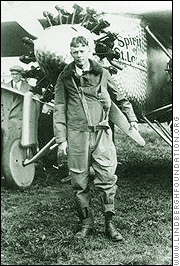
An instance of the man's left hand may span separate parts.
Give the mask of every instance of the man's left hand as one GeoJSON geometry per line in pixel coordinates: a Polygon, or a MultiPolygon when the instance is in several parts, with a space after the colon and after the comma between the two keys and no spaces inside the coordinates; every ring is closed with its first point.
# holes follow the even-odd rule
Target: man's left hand
{"type": "Polygon", "coordinates": [[[138,132],[138,123],[136,122],[130,122],[130,129],[129,127],[130,132],[134,127],[138,132]]]}

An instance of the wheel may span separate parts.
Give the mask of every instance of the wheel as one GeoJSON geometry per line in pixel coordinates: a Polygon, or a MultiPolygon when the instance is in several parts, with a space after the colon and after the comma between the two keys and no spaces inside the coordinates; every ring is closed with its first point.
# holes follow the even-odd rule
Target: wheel
{"type": "MultiPolygon", "coordinates": [[[[36,164],[32,163],[26,166],[23,166],[22,163],[24,159],[24,155],[25,149],[23,148],[22,147],[20,143],[20,139],[15,139],[3,150],[2,159],[2,164],[4,177],[6,182],[8,186],[22,188],[22,189],[26,188],[30,186],[34,178],[35,172],[35,165],[36,164]]],[[[30,155],[32,158],[32,151],[30,151],[30,155]]]]}

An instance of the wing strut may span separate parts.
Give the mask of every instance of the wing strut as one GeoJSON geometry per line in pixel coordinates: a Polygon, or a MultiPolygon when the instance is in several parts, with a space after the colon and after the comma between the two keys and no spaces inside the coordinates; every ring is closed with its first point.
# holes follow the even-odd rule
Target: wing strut
{"type": "Polygon", "coordinates": [[[158,121],[154,120],[154,121],[158,126],[159,128],[155,127],[144,115],[143,118],[154,131],[158,134],[172,147],[172,139],[169,133],[158,121]],[[161,130],[159,130],[160,127],[161,130]]]}
{"type": "Polygon", "coordinates": [[[154,121],[159,127],[171,142],[172,142],[172,138],[170,134],[167,130],[159,121],[155,120],[154,121]]]}
{"type": "Polygon", "coordinates": [[[149,28],[148,24],[145,28],[145,29],[149,34],[157,43],[162,49],[171,60],[172,58],[172,57],[170,53],[168,51],[156,37],[151,31],[149,28]]]}

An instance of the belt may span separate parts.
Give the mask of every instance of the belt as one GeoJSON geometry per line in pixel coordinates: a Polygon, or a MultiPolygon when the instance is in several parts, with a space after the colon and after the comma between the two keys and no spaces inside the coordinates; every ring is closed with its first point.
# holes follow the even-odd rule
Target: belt
{"type": "Polygon", "coordinates": [[[104,125],[96,125],[92,126],[88,126],[89,131],[91,132],[95,132],[102,129],[106,130],[110,128],[109,127],[104,125]]]}

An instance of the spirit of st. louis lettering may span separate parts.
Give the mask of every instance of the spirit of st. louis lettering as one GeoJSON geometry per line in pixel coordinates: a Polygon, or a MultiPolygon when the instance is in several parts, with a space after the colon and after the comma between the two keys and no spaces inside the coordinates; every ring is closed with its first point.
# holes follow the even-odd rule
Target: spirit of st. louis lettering
{"type": "Polygon", "coordinates": [[[125,38],[119,37],[118,37],[117,41],[115,44],[114,51],[119,53],[120,57],[119,59],[122,64],[122,62],[127,63],[125,62],[131,63],[145,67],[146,65],[145,59],[144,56],[144,50],[142,46],[142,41],[140,37],[136,36],[132,36],[128,35],[128,37],[123,37],[125,38]]]}
{"type": "Polygon", "coordinates": [[[122,39],[118,39],[118,44],[120,47],[124,47],[125,46],[127,50],[129,46],[129,45],[138,46],[141,48],[141,39],[137,36],[135,37],[127,37],[126,39],[126,37],[122,39]]]}

